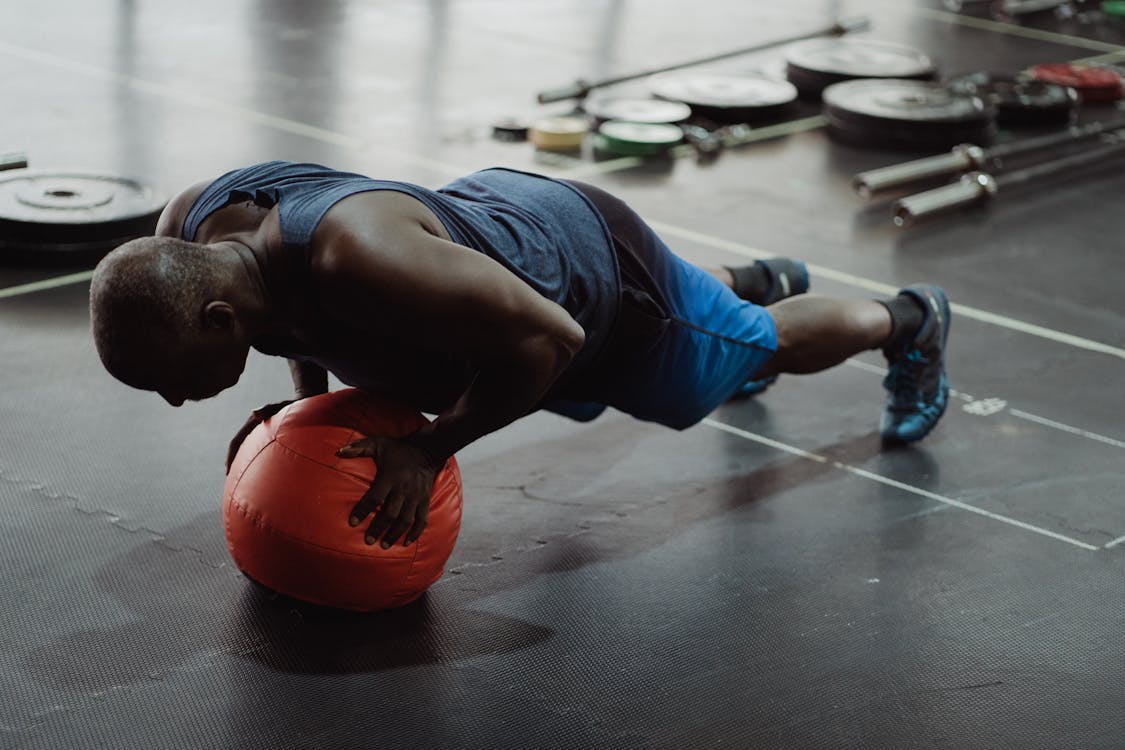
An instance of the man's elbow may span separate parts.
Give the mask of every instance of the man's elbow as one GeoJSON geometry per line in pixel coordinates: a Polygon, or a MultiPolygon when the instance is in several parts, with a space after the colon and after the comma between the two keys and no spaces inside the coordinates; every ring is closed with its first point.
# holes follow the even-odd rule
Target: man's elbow
{"type": "Polygon", "coordinates": [[[572,318],[568,318],[567,324],[558,336],[560,346],[566,354],[566,358],[568,362],[576,356],[585,344],[586,335],[585,331],[579,323],[572,318]]]}
{"type": "Polygon", "coordinates": [[[545,373],[552,373],[556,376],[564,370],[580,352],[585,342],[585,330],[575,321],[569,318],[547,328],[542,329],[525,337],[521,349],[524,357],[538,369],[545,373]]]}

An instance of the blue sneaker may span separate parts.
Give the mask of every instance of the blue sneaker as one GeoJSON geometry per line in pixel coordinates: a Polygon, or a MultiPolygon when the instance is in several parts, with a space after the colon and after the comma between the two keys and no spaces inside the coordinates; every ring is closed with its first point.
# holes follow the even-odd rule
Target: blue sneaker
{"type": "Polygon", "coordinates": [[[944,351],[950,326],[951,312],[946,293],[939,286],[928,284],[915,284],[905,288],[899,293],[911,296],[923,306],[925,313],[921,326],[906,350],[896,353],[885,352],[889,362],[889,369],[883,383],[888,395],[880,426],[881,438],[888,443],[907,443],[919,440],[931,431],[945,411],[948,401],[949,387],[944,365],[944,351]]]}

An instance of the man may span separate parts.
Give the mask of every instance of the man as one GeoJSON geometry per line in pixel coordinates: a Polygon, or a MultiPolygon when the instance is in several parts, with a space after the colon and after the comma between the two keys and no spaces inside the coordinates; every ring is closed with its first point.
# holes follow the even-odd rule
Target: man
{"type": "MultiPolygon", "coordinates": [[[[108,371],[129,386],[157,392],[173,406],[213,396],[238,382],[250,348],[289,358],[297,399],[325,392],[329,370],[346,384],[374,391],[438,416],[429,426],[398,440],[372,435],[340,449],[344,458],[371,457],[379,466],[377,478],[349,515],[353,527],[375,512],[365,534],[367,544],[413,543],[425,527],[434,475],[450,456],[468,444],[539,408],[588,421],[609,406],[680,430],[696,423],[726,399],[763,390],[780,373],[809,373],[828,368],[863,350],[882,348],[889,361],[881,436],[891,444],[916,441],[929,432],[944,411],[948,394],[943,355],[951,315],[944,292],[934,285],[915,285],[884,301],[837,300],[804,295],[808,282],[804,264],[782,258],[710,273],[677,258],[626,204],[593,186],[503,169],[480,171],[436,191],[305,164],[271,162],[240,169],[187,189],[168,205],[153,236],[126,243],[98,264],[91,286],[91,315],[97,350],[108,371]]],[[[285,403],[258,409],[232,442],[230,456],[253,427],[285,403]]]]}

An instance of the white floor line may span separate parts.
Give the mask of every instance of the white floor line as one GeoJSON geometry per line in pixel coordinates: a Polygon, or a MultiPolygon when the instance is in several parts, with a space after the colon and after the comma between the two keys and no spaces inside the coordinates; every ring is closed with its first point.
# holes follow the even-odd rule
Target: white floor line
{"type": "Polygon", "coordinates": [[[1099,551],[1099,547],[1066,536],[1056,532],[989,511],[910,485],[837,461],[831,461],[826,457],[720,422],[711,418],[705,418],[703,423],[714,428],[775,449],[822,463],[830,463],[833,467],[860,477],[916,495],[940,502],[993,520],[1090,551],[1099,551]]]}
{"type": "Polygon", "coordinates": [[[86,271],[48,279],[0,289],[0,299],[3,299],[56,288],[68,285],[89,281],[92,276],[92,271],[86,271]]]}
{"type": "MultiPolygon", "coordinates": [[[[1125,349],[964,305],[954,303],[950,305],[956,315],[1071,346],[1116,357],[1125,361],[1125,349]]],[[[649,220],[649,224],[660,233],[755,259],[772,258],[775,254],[734,241],[662,222],[649,220]]],[[[898,293],[899,287],[819,265],[807,264],[810,274],[815,278],[827,279],[886,296],[893,296],[898,293]]]]}
{"type": "Polygon", "coordinates": [[[1117,546],[1125,541],[1125,536],[1122,536],[1104,545],[1102,549],[1110,549],[1117,546]]]}
{"type": "Polygon", "coordinates": [[[1099,64],[1104,65],[1117,63],[1125,60],[1125,49],[1114,52],[1111,52],[1099,55],[1075,59],[1068,61],[1072,64],[1095,65],[1099,64]]]}
{"type": "Polygon", "coordinates": [[[1052,420],[1041,417],[1016,409],[1008,409],[1009,413],[1013,416],[1033,422],[1048,427],[1053,428],[1119,448],[1125,448],[1125,441],[1115,439],[1052,420]]]}
{"type": "MultiPolygon", "coordinates": [[[[1031,421],[1043,426],[1059,430],[1119,448],[1125,448],[1125,441],[1120,440],[1042,417],[1017,409],[1007,408],[1003,410],[1015,417],[1031,421]]],[[[861,370],[882,376],[886,375],[886,369],[855,359],[848,359],[845,364],[861,370]]],[[[966,393],[951,389],[949,394],[966,402],[972,402],[976,398],[966,393]]]]}
{"type": "Polygon", "coordinates": [[[857,359],[849,359],[844,362],[850,366],[882,377],[887,374],[887,368],[876,366],[857,359]]]}
{"type": "Polygon", "coordinates": [[[997,32],[1008,35],[1016,36],[1102,52],[1117,52],[1125,50],[1124,46],[1018,25],[1005,23],[993,20],[961,15],[957,13],[928,8],[913,8],[912,13],[935,20],[946,21],[962,26],[997,32]]]}

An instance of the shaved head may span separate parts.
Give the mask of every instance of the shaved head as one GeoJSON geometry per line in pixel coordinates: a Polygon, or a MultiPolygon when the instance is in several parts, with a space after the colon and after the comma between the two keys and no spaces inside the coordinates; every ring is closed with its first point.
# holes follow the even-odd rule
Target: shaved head
{"type": "Polygon", "coordinates": [[[90,311],[95,344],[102,362],[111,374],[130,385],[147,388],[145,362],[192,337],[201,326],[201,309],[218,292],[219,282],[213,249],[201,244],[165,237],[145,237],[124,244],[105,257],[95,269],[90,290],[90,311]]]}

